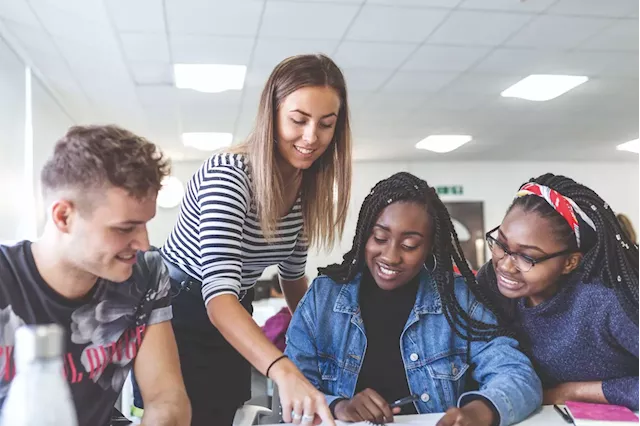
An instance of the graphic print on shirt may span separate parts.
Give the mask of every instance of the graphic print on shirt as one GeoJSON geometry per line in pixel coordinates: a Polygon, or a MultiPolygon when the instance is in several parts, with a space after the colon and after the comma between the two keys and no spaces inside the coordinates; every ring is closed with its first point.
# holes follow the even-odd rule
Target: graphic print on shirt
{"type": "MultiPolygon", "coordinates": [[[[149,280],[130,280],[129,291],[106,291],[103,298],[82,306],[75,310],[71,315],[70,329],[67,336],[68,352],[63,356],[65,376],[71,385],[90,379],[106,390],[120,391],[140,347],[153,306],[156,301],[168,296],[170,285],[167,277],[162,277],[160,267],[147,272],[157,273],[151,279],[158,283],[157,288],[144,289],[139,283],[149,280]],[[136,306],[131,304],[132,295],[141,302],[136,306]]],[[[6,395],[11,381],[16,374],[13,353],[15,331],[26,322],[13,311],[11,304],[0,310],[0,402],[6,395]]]]}
{"type": "Polygon", "coordinates": [[[0,310],[0,401],[5,398],[9,388],[8,383],[12,378],[9,374],[11,370],[12,358],[12,352],[15,342],[15,330],[24,325],[24,321],[18,316],[14,312],[10,305],[0,310]]]}

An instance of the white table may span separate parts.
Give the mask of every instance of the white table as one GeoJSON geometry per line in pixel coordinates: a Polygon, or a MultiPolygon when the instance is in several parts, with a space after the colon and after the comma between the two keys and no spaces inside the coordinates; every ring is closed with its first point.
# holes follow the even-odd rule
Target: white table
{"type": "MultiPolygon", "coordinates": [[[[554,409],[553,406],[544,406],[524,421],[517,424],[520,426],[566,426],[568,425],[554,409]]],[[[438,420],[442,417],[443,413],[435,413],[433,414],[399,416],[395,416],[393,424],[408,424],[418,426],[435,426],[438,420]]],[[[345,425],[349,423],[339,422],[338,425],[345,425]]],[[[264,425],[267,426],[282,426],[280,425],[264,425]]]]}

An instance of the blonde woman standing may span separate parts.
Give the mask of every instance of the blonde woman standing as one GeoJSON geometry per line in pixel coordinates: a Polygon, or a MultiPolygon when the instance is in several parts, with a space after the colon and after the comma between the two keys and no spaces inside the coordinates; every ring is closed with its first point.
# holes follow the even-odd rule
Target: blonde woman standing
{"type": "Polygon", "coordinates": [[[193,408],[193,425],[231,425],[235,411],[250,397],[250,364],[275,381],[279,389],[285,421],[309,425],[321,419],[333,424],[324,396],[310,384],[293,364],[267,339],[251,317],[252,288],[266,267],[278,264],[281,287],[292,312],[306,291],[305,265],[309,245],[330,246],[342,235],[349,201],[351,181],[351,144],[346,87],[343,75],[334,62],[324,55],[302,55],[286,59],[273,70],[262,93],[254,129],[246,142],[226,152],[213,154],[191,178],[182,204],[177,224],[161,250],[169,268],[176,296],[173,301],[174,327],[179,349],[184,380],[193,408]]]}

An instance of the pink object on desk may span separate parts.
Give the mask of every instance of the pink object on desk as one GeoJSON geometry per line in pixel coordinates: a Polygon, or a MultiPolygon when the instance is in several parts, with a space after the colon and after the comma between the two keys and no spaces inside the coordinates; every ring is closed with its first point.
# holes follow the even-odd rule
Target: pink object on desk
{"type": "MultiPolygon", "coordinates": [[[[577,425],[580,425],[579,420],[615,422],[623,422],[638,423],[639,419],[632,411],[625,407],[616,405],[588,403],[571,401],[568,401],[565,403],[577,425]]],[[[582,423],[586,424],[590,423],[582,423]]]]}

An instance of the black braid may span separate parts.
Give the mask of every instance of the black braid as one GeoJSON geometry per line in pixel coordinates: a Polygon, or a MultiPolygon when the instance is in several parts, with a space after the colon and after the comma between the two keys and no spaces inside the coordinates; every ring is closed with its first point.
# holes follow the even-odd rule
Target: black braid
{"type": "Polygon", "coordinates": [[[586,247],[578,247],[572,230],[568,224],[543,198],[532,195],[516,198],[508,211],[517,206],[527,212],[535,212],[548,219],[556,236],[571,248],[584,254],[581,270],[583,282],[590,282],[597,278],[606,286],[614,290],[621,306],[630,319],[637,325],[639,312],[638,246],[631,241],[625,233],[610,206],[591,189],[565,176],[548,173],[529,181],[552,188],[564,196],[573,200],[593,222],[596,228],[594,241],[586,247]]]}
{"type": "Polygon", "coordinates": [[[506,329],[471,318],[461,306],[455,295],[454,289],[453,262],[457,265],[467,285],[478,300],[495,314],[493,306],[478,286],[462,250],[448,212],[435,190],[424,181],[409,173],[401,172],[379,182],[365,199],[361,208],[351,250],[344,255],[342,263],[319,268],[319,273],[328,276],[338,283],[350,282],[364,267],[364,249],[371,233],[372,228],[383,209],[393,202],[402,201],[415,202],[425,206],[433,222],[434,232],[432,253],[435,258],[435,266],[433,274],[442,303],[443,312],[447,320],[457,335],[469,341],[488,340],[499,335],[509,334],[506,329]]]}

